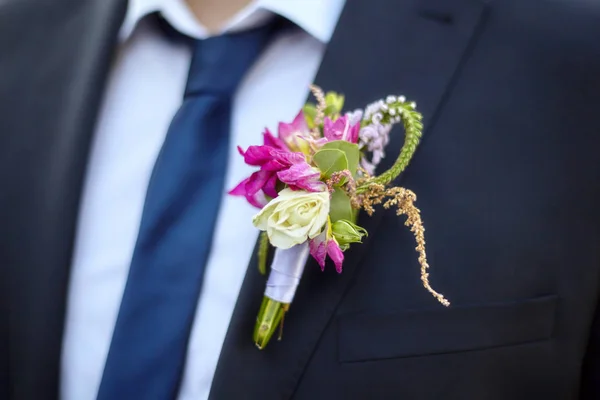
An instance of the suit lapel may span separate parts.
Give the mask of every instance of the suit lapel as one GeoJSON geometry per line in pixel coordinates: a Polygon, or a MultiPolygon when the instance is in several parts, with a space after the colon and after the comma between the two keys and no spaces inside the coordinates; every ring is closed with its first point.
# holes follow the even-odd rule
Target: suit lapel
{"type": "Polygon", "coordinates": [[[8,286],[11,399],[58,399],[59,366],[68,280],[80,196],[92,134],[104,84],[113,54],[117,33],[125,12],[126,0],[55,0],[51,2],[20,0],[0,4],[0,177],[4,194],[0,196],[0,220],[3,226],[0,241],[0,265],[6,266],[8,286]]]}
{"type": "MultiPolygon", "coordinates": [[[[326,90],[333,90],[345,93],[347,109],[361,107],[388,94],[403,94],[417,102],[427,128],[435,123],[435,116],[471,43],[475,40],[485,6],[478,0],[415,0],[398,2],[389,0],[348,0],[315,81],[326,90]]],[[[344,272],[339,276],[330,265],[323,274],[314,262],[309,261],[292,307],[286,318],[286,328],[281,343],[273,340],[263,352],[253,346],[251,336],[264,290],[265,278],[258,273],[255,257],[251,260],[224,344],[211,391],[210,399],[239,398],[288,399],[292,396],[300,378],[324,330],[330,323],[338,305],[351,284],[369,244],[369,239],[361,245],[354,245],[345,255],[344,272]]],[[[373,217],[362,216],[358,223],[368,230],[372,239],[383,214],[379,212],[373,217]]],[[[396,157],[403,141],[402,135],[396,135],[382,169],[389,167],[396,157]]]]}

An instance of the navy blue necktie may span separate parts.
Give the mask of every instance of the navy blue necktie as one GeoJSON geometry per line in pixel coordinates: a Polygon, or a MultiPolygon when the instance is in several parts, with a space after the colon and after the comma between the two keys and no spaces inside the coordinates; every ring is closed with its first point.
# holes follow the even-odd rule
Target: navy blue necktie
{"type": "Polygon", "coordinates": [[[193,42],[193,55],[183,102],[172,122],[154,168],[147,192],[139,233],[97,400],[167,400],[176,398],[185,361],[187,345],[221,200],[225,191],[224,180],[228,154],[232,97],[240,81],[282,22],[278,21],[253,30],[219,36],[193,42]]]}

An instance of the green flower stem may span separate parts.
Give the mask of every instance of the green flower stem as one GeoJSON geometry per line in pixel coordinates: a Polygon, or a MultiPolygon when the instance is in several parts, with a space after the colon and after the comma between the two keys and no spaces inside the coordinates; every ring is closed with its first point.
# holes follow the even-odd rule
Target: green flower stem
{"type": "Polygon", "coordinates": [[[261,232],[259,241],[258,258],[258,268],[261,275],[265,275],[267,267],[267,261],[269,246],[269,241],[268,236],[266,232],[261,232]]]}
{"type": "Polygon", "coordinates": [[[281,330],[283,327],[284,314],[289,310],[289,304],[285,304],[274,300],[268,297],[264,296],[258,316],[254,331],[253,338],[256,346],[261,350],[266,347],[275,331],[279,328],[280,330],[280,334],[279,339],[281,339],[281,330]]]}
{"type": "MultiPolygon", "coordinates": [[[[405,129],[405,141],[403,146],[397,159],[392,167],[378,176],[372,178],[362,183],[356,190],[357,193],[363,193],[373,184],[387,185],[398,177],[406,168],[410,162],[414,154],[422,136],[423,125],[422,122],[422,115],[416,111],[414,103],[401,102],[399,101],[388,105],[389,110],[394,110],[394,113],[401,116],[404,129],[405,129]]],[[[393,117],[389,112],[383,113],[382,124],[390,124],[393,117]]],[[[365,120],[362,125],[367,125],[373,122],[370,120],[365,120]]]]}

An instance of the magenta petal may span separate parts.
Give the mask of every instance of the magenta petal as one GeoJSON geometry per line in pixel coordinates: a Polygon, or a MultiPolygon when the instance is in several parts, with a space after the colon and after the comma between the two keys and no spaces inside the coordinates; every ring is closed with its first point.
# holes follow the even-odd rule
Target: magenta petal
{"type": "Polygon", "coordinates": [[[275,159],[274,159],[267,162],[261,166],[261,170],[276,172],[286,168],[290,166],[286,163],[283,163],[275,159]]]}
{"type": "MultiPolygon", "coordinates": [[[[272,171],[279,171],[283,169],[287,168],[294,164],[305,162],[305,156],[301,153],[293,153],[289,151],[284,151],[269,147],[269,159],[263,159],[264,161],[260,164],[262,169],[272,171]]],[[[246,153],[247,155],[250,151],[250,147],[246,153]]],[[[266,147],[265,145],[260,147],[266,147]]]]}
{"type": "Polygon", "coordinates": [[[329,117],[325,117],[324,119],[323,128],[324,137],[328,140],[338,140],[336,135],[335,134],[335,124],[329,117]]]}
{"type": "MultiPolygon", "coordinates": [[[[286,170],[281,171],[277,174],[285,179],[291,181],[296,181],[302,179],[320,177],[320,172],[316,169],[312,167],[306,162],[295,164],[290,167],[286,170]]],[[[288,183],[288,182],[282,180],[283,182],[288,183]]]]}
{"type": "MultiPolygon", "coordinates": [[[[259,186],[261,185],[262,176],[255,173],[251,177],[246,179],[241,182],[233,189],[229,193],[230,195],[239,196],[245,196],[248,202],[252,205],[258,208],[263,208],[267,203],[265,195],[259,186]]],[[[269,180],[265,185],[265,186],[269,186],[269,180]]],[[[276,177],[274,174],[273,177],[276,181],[276,177]]]]}
{"type": "Polygon", "coordinates": [[[317,261],[322,270],[324,270],[325,264],[325,260],[327,255],[326,238],[326,231],[323,231],[320,235],[309,241],[309,248],[311,256],[317,261]]]}
{"type": "Polygon", "coordinates": [[[250,146],[243,155],[244,155],[244,160],[246,164],[256,166],[260,166],[273,159],[272,152],[273,148],[269,146],[250,146]]]}
{"type": "Polygon", "coordinates": [[[289,187],[293,190],[297,191],[299,190],[303,190],[311,192],[321,192],[326,191],[327,187],[325,183],[318,181],[297,181],[299,182],[289,184],[289,187]]]}
{"type": "Polygon", "coordinates": [[[246,185],[250,178],[247,178],[242,181],[234,188],[228,192],[228,194],[236,196],[245,196],[246,194],[246,185]]]}
{"type": "Polygon", "coordinates": [[[327,253],[334,263],[337,272],[340,273],[342,272],[342,267],[344,256],[342,251],[335,239],[327,241],[327,253]]]}
{"type": "Polygon", "coordinates": [[[324,135],[327,139],[331,141],[338,140],[344,140],[353,143],[357,143],[360,129],[360,123],[350,126],[350,120],[348,116],[342,116],[334,122],[327,117],[325,118],[324,123],[324,135]]]}
{"type": "Polygon", "coordinates": [[[298,131],[304,132],[308,132],[309,130],[308,125],[305,118],[304,113],[301,109],[294,119],[291,125],[298,131]]]}
{"type": "Polygon", "coordinates": [[[288,184],[292,190],[297,190],[302,189],[313,192],[318,192],[326,190],[326,184],[320,181],[320,172],[305,162],[290,166],[287,170],[283,170],[277,173],[278,178],[284,183],[288,184]]]}
{"type": "Polygon", "coordinates": [[[278,126],[278,134],[279,138],[285,141],[292,135],[294,131],[293,130],[290,124],[285,124],[287,123],[280,122],[278,126]]]}
{"type": "Polygon", "coordinates": [[[360,126],[360,122],[350,127],[346,140],[352,143],[357,143],[359,138],[360,126]]]}
{"type": "Polygon", "coordinates": [[[289,151],[288,147],[285,144],[282,140],[276,137],[267,129],[266,128],[263,134],[263,138],[264,144],[265,146],[269,146],[283,151],[289,151]]]}
{"type": "Polygon", "coordinates": [[[261,209],[265,206],[266,206],[268,202],[263,191],[262,190],[252,195],[246,195],[246,198],[249,203],[255,207],[261,209]]]}
{"type": "Polygon", "coordinates": [[[252,205],[258,208],[264,207],[267,203],[267,202],[263,188],[267,185],[273,174],[268,171],[261,170],[252,174],[248,179],[245,186],[246,193],[245,196],[248,202],[252,205]]]}
{"type": "Polygon", "coordinates": [[[252,196],[258,192],[263,189],[263,188],[267,182],[271,177],[272,173],[268,171],[261,170],[254,173],[249,177],[247,181],[245,186],[246,194],[252,196]]]}
{"type": "Polygon", "coordinates": [[[278,128],[278,135],[281,140],[287,141],[292,135],[296,135],[298,134],[302,135],[308,133],[309,129],[305,119],[303,111],[300,111],[291,123],[279,123],[278,128]]]}
{"type": "Polygon", "coordinates": [[[263,187],[263,193],[272,198],[274,198],[278,196],[277,190],[276,189],[277,179],[277,175],[273,174],[265,184],[263,187]]]}
{"type": "Polygon", "coordinates": [[[275,159],[284,165],[289,166],[294,164],[301,163],[305,162],[306,158],[302,153],[296,152],[286,152],[275,150],[273,150],[273,155],[275,159]]]}

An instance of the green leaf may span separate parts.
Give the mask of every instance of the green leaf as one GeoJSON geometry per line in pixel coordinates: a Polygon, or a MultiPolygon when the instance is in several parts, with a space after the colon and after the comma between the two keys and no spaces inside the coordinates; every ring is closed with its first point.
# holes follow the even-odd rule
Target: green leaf
{"type": "Polygon", "coordinates": [[[328,178],[335,172],[342,171],[348,168],[348,161],[345,154],[342,150],[336,149],[322,149],[315,153],[313,157],[313,161],[317,166],[320,170],[323,175],[328,178]]]}
{"type": "Polygon", "coordinates": [[[343,151],[346,157],[348,166],[347,169],[355,176],[358,170],[360,154],[359,149],[357,144],[356,144],[341,140],[338,141],[333,141],[329,142],[322,146],[321,150],[337,149],[338,150],[343,151]]]}
{"type": "Polygon", "coordinates": [[[360,209],[353,209],[352,218],[351,222],[356,223],[358,221],[358,217],[360,209]]]}
{"type": "Polygon", "coordinates": [[[324,115],[328,117],[333,121],[335,121],[338,117],[339,119],[339,112],[335,106],[331,105],[332,106],[327,106],[324,110],[324,115]]]}
{"type": "Polygon", "coordinates": [[[315,105],[311,103],[307,103],[303,108],[303,112],[309,129],[313,129],[315,124],[314,125],[314,120],[316,116],[317,112],[316,107],[315,105]]]}
{"type": "Polygon", "coordinates": [[[344,96],[335,92],[328,92],[325,96],[325,100],[327,107],[332,114],[332,115],[339,114],[343,107],[345,98],[344,96]]]}
{"type": "Polygon", "coordinates": [[[353,214],[353,209],[352,209],[349,197],[346,194],[341,188],[336,188],[331,198],[330,207],[330,211],[329,215],[333,223],[339,220],[352,220],[353,214]]]}

